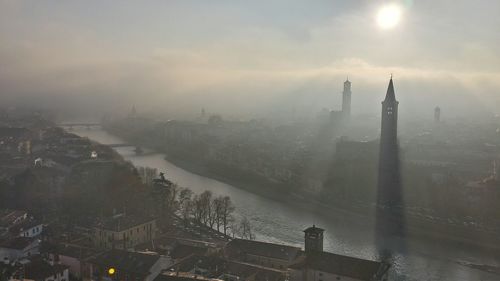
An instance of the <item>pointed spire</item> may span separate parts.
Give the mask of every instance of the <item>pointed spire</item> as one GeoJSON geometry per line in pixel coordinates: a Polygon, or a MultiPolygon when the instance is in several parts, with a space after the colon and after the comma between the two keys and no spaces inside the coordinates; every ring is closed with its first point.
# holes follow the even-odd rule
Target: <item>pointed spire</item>
{"type": "Polygon", "coordinates": [[[393,83],[392,74],[391,75],[391,76],[387,91],[385,99],[385,101],[396,101],[394,87],[393,83]]]}

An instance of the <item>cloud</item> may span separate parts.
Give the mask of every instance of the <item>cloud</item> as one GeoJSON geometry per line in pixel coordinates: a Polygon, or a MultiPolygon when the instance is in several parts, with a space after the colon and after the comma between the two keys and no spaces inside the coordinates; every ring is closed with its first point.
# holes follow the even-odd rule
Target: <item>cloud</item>
{"type": "Polygon", "coordinates": [[[312,107],[337,106],[341,84],[347,74],[353,79],[356,93],[357,112],[376,112],[390,73],[394,73],[403,101],[418,101],[422,109],[437,98],[441,104],[447,99],[458,104],[458,100],[483,104],[493,111],[498,110],[500,79],[500,55],[493,49],[500,41],[497,30],[491,24],[497,23],[498,19],[485,19],[486,24],[477,29],[482,19],[479,10],[491,13],[486,5],[478,5],[472,12],[466,1],[439,2],[419,1],[407,9],[403,25],[391,32],[382,32],[373,24],[373,14],[377,7],[370,0],[355,4],[351,1],[323,1],[311,4],[304,0],[283,3],[224,1],[209,5],[189,1],[139,4],[125,1],[119,7],[98,2],[56,4],[49,2],[41,6],[35,2],[0,0],[0,89],[9,101],[21,100],[85,101],[90,106],[107,103],[117,107],[128,107],[133,103],[151,107],[161,104],[182,104],[179,108],[196,111],[201,105],[212,106],[216,111],[252,112],[268,110],[282,106],[300,106],[299,101],[312,107]],[[464,17],[469,19],[465,25],[460,25],[464,17]],[[93,16],[92,10],[100,11],[93,16]],[[227,100],[232,103],[229,110],[227,100]]]}

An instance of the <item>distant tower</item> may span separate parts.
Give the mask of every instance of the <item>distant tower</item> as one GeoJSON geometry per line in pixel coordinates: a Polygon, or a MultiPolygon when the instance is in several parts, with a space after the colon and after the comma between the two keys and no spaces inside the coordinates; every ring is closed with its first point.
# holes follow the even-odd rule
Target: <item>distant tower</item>
{"type": "Polygon", "coordinates": [[[322,252],[323,250],[323,234],[324,230],[313,225],[313,226],[308,228],[304,230],[305,236],[305,251],[306,253],[317,252],[322,252]]]}
{"type": "Polygon", "coordinates": [[[435,108],[434,113],[434,120],[437,124],[438,123],[441,121],[441,110],[439,106],[435,108]]]}
{"type": "Polygon", "coordinates": [[[494,160],[493,163],[493,174],[492,176],[495,181],[498,181],[499,177],[498,175],[498,171],[499,169],[497,164],[497,160],[494,160]]]}
{"type": "Polygon", "coordinates": [[[133,105],[130,112],[129,113],[128,117],[131,118],[135,118],[137,116],[137,112],[136,111],[135,105],[133,105]]]}
{"type": "Polygon", "coordinates": [[[202,108],[201,111],[201,118],[205,118],[206,114],[205,108],[202,108]]]}
{"type": "Polygon", "coordinates": [[[351,114],[351,83],[348,78],[347,79],[344,83],[343,97],[342,102],[342,112],[343,116],[349,118],[351,114]]]}
{"type": "Polygon", "coordinates": [[[399,148],[397,135],[398,117],[398,108],[399,102],[396,100],[392,76],[391,77],[385,99],[382,103],[382,112],[380,146],[378,181],[378,203],[385,205],[399,205],[401,200],[401,182],[399,160],[399,148]]]}

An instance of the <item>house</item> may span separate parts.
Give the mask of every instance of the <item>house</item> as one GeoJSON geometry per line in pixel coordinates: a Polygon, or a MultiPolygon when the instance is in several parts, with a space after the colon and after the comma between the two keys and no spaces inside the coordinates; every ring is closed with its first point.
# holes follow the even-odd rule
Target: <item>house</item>
{"type": "Polygon", "coordinates": [[[129,252],[127,251],[114,249],[107,251],[88,260],[91,265],[91,274],[92,280],[100,280],[103,278],[111,278],[119,280],[128,280],[151,281],[165,269],[172,265],[171,259],[167,257],[152,253],[129,252]]]}
{"type": "Polygon", "coordinates": [[[0,211],[0,236],[7,234],[11,227],[22,222],[23,221],[27,219],[28,215],[29,214],[25,211],[19,210],[15,210],[5,209],[0,211]]]}
{"type": "Polygon", "coordinates": [[[36,237],[43,233],[43,223],[38,220],[34,219],[28,219],[26,220],[25,220],[20,223],[13,226],[9,229],[10,233],[14,236],[31,237],[36,237]]]}
{"type": "Polygon", "coordinates": [[[80,280],[90,280],[90,273],[91,265],[86,261],[89,259],[99,254],[99,252],[93,249],[83,247],[74,245],[62,244],[54,245],[48,249],[46,251],[48,255],[48,260],[53,263],[63,265],[68,267],[70,277],[80,280]]]}
{"type": "Polygon", "coordinates": [[[119,214],[98,223],[93,229],[92,242],[95,247],[103,249],[132,249],[136,246],[143,243],[148,242],[154,239],[157,231],[155,219],[147,216],[119,214]]]}
{"type": "Polygon", "coordinates": [[[301,248],[290,246],[270,243],[250,240],[239,239],[235,239],[226,244],[224,251],[224,254],[227,259],[240,261],[263,266],[278,269],[285,269],[294,262],[301,252],[301,248]]]}
{"type": "Polygon", "coordinates": [[[39,247],[40,241],[37,239],[29,237],[15,237],[0,243],[0,261],[4,263],[10,263],[18,260],[24,258],[39,254],[39,247]]]}

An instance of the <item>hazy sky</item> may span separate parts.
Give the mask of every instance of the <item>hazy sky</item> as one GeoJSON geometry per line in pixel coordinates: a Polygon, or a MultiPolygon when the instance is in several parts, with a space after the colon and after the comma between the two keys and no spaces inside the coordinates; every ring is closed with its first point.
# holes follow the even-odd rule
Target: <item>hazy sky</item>
{"type": "Polygon", "coordinates": [[[174,112],[188,111],[197,112],[203,105],[211,112],[244,113],[306,107],[339,108],[343,80],[348,74],[353,83],[353,112],[358,113],[378,113],[390,73],[394,73],[397,96],[408,113],[423,114],[440,104],[444,114],[459,115],[469,108],[497,112],[500,107],[500,0],[424,0],[388,1],[282,0],[250,1],[236,0],[214,1],[200,0],[116,1],[88,0],[82,1],[0,0],[0,94],[5,102],[33,101],[49,104],[117,109],[137,104],[140,110],[161,109],[174,112]],[[374,20],[380,7],[391,2],[398,3],[403,9],[401,21],[394,29],[382,30],[374,20]]]}

